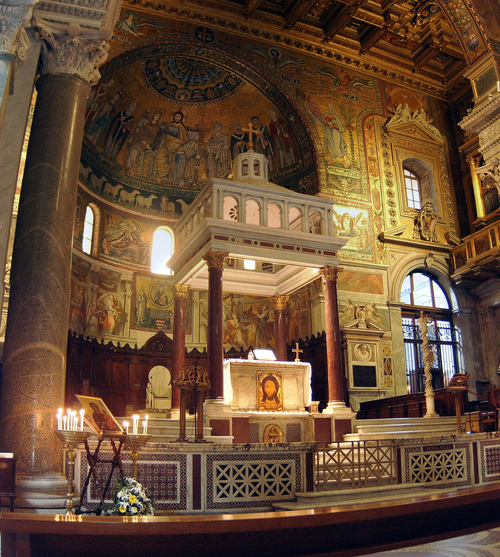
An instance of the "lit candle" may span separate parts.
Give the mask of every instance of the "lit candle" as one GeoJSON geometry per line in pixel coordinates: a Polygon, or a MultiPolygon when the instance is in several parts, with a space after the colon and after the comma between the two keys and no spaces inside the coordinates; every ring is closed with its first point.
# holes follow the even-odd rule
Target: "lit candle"
{"type": "Polygon", "coordinates": [[[72,411],[73,421],[73,430],[76,431],[78,427],[78,419],[76,410],[74,411],[72,411]]]}
{"type": "Polygon", "coordinates": [[[148,415],[145,415],[145,432],[143,433],[147,434],[148,427],[148,423],[149,417],[148,415]]]}
{"type": "Polygon", "coordinates": [[[62,419],[63,419],[63,429],[66,430],[67,428],[67,423],[68,419],[66,415],[64,415],[62,419]]]}
{"type": "Polygon", "coordinates": [[[126,431],[127,436],[129,433],[129,422],[125,421],[124,420],[123,425],[123,426],[126,431]]]}
{"type": "Polygon", "coordinates": [[[143,434],[145,435],[147,431],[147,423],[144,419],[143,424],[143,434]]]}
{"type": "Polygon", "coordinates": [[[140,415],[134,415],[132,416],[133,422],[133,435],[137,435],[138,434],[139,416],[140,415]]]}
{"type": "Polygon", "coordinates": [[[68,408],[66,412],[67,414],[67,418],[66,427],[63,429],[67,429],[70,430],[71,428],[71,410],[68,408]]]}
{"type": "Polygon", "coordinates": [[[80,428],[82,432],[84,429],[84,419],[85,411],[86,410],[82,409],[79,411],[80,415],[80,428]]]}
{"type": "Polygon", "coordinates": [[[60,408],[58,409],[57,418],[57,429],[60,430],[62,429],[62,408],[60,408]]]}

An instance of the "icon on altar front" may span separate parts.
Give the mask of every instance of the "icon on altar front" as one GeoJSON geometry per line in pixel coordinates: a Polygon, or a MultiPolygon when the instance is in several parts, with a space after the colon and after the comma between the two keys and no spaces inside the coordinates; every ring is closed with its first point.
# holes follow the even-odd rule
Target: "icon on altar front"
{"type": "Polygon", "coordinates": [[[258,374],[257,386],[258,406],[258,411],[283,411],[283,406],[282,375],[279,373],[269,373],[263,372],[258,374]]]}

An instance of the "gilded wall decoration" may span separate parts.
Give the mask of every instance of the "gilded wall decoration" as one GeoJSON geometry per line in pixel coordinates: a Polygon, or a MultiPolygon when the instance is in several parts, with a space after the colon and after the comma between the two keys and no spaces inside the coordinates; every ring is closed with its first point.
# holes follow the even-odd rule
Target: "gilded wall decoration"
{"type": "Polygon", "coordinates": [[[332,210],[336,235],[342,238],[346,238],[349,240],[342,249],[342,253],[350,259],[357,260],[371,260],[373,251],[373,225],[370,210],[366,208],[336,204],[332,210]]]}

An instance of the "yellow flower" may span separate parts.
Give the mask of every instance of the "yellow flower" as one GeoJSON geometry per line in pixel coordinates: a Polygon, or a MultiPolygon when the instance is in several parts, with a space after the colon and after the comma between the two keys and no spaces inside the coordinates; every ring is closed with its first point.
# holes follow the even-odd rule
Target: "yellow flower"
{"type": "Polygon", "coordinates": [[[121,513],[125,513],[127,510],[126,506],[123,504],[121,504],[119,508],[119,510],[121,513]]]}
{"type": "Polygon", "coordinates": [[[134,495],[130,495],[129,498],[129,503],[133,504],[137,502],[137,497],[134,495]]]}

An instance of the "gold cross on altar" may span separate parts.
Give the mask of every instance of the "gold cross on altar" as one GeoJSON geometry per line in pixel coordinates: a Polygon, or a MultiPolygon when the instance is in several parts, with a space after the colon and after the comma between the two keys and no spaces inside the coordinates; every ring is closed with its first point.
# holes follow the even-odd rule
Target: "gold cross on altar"
{"type": "Polygon", "coordinates": [[[299,353],[301,353],[304,351],[301,349],[299,349],[299,345],[298,341],[296,344],[296,348],[291,351],[294,352],[296,357],[295,358],[295,362],[299,362],[301,361],[299,357],[299,353]]]}

